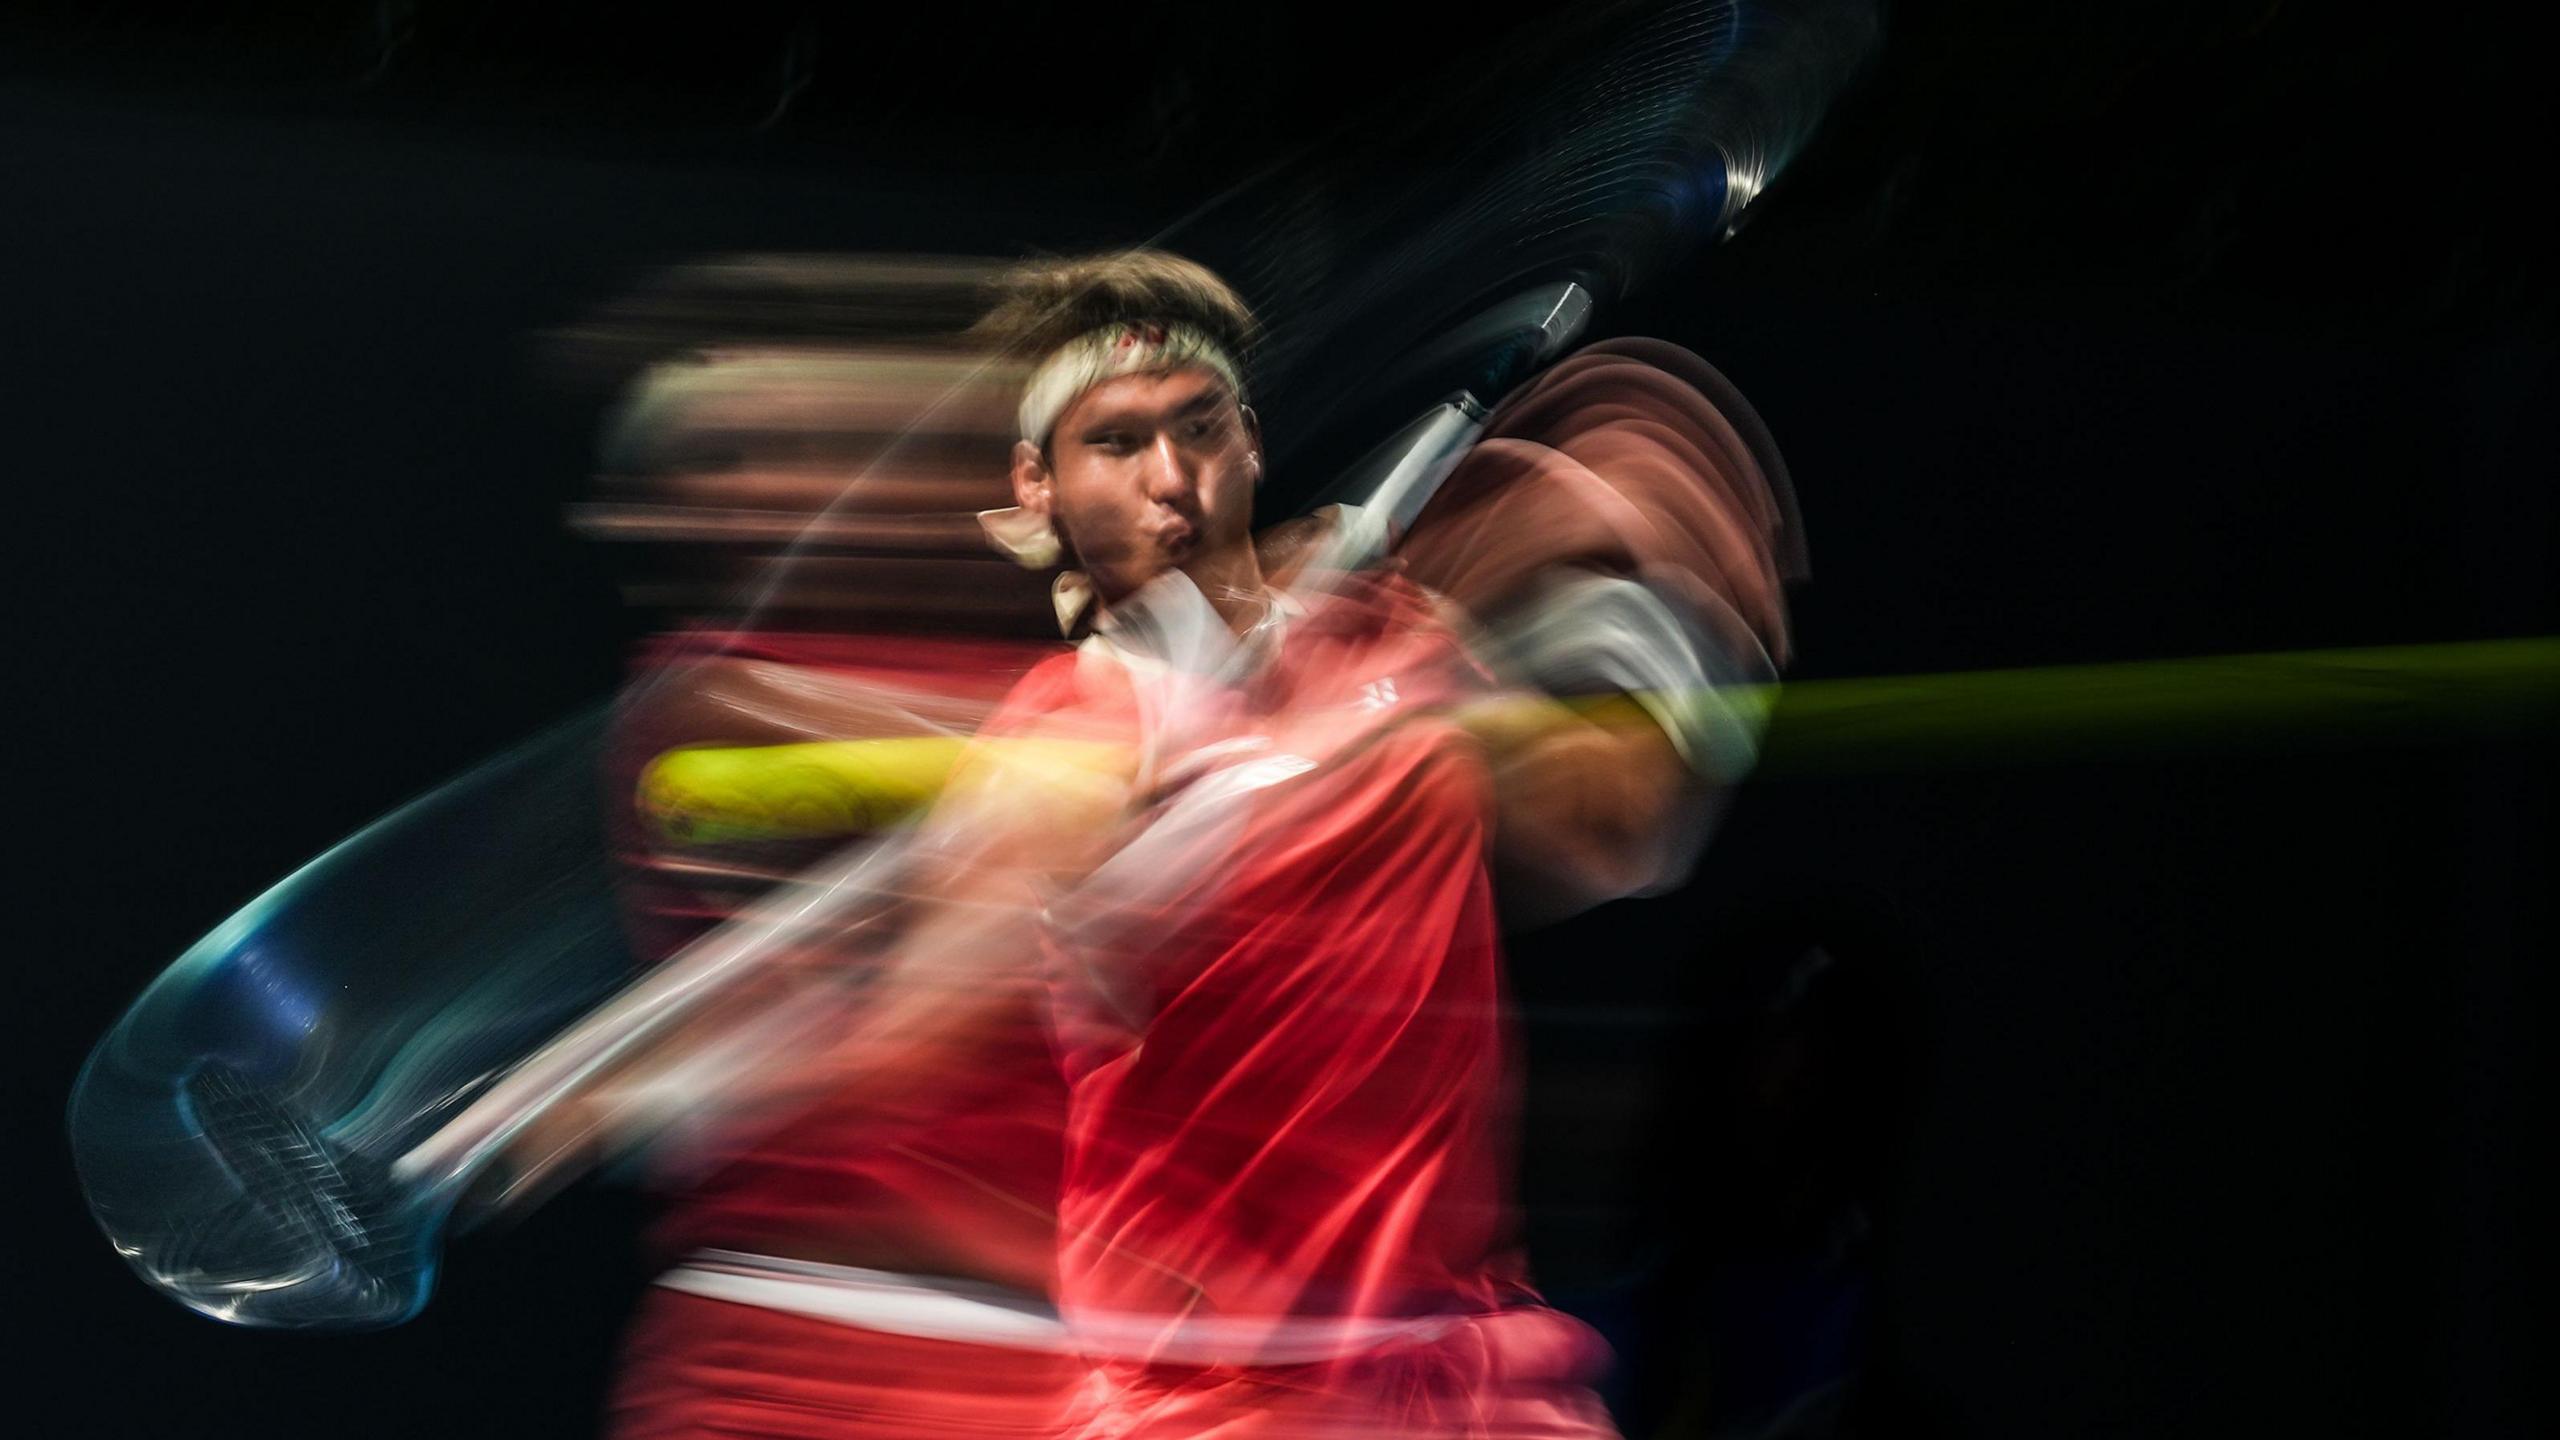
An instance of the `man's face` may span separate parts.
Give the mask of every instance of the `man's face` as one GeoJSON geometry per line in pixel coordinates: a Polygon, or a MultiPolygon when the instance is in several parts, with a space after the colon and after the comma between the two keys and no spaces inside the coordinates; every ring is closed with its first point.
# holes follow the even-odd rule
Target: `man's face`
{"type": "Polygon", "coordinates": [[[1045,465],[1027,444],[1018,453],[1014,479],[1019,503],[1050,517],[1105,601],[1128,594],[1164,572],[1224,557],[1249,544],[1252,496],[1259,465],[1253,422],[1223,381],[1203,368],[1117,376],[1084,393],[1062,413],[1052,432],[1045,465]]]}

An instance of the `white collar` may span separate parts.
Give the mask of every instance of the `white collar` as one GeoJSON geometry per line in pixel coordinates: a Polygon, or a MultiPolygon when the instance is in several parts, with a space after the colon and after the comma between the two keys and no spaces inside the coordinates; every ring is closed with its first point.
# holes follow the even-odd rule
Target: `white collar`
{"type": "MultiPolygon", "coordinates": [[[[1087,653],[1105,653],[1134,668],[1177,671],[1231,683],[1274,650],[1288,624],[1306,613],[1305,606],[1283,588],[1265,586],[1266,613],[1239,636],[1186,572],[1176,569],[1165,572],[1113,606],[1097,607],[1093,632],[1083,644],[1087,653]]],[[[1072,633],[1074,619],[1095,601],[1089,579],[1071,571],[1052,588],[1063,624],[1072,633]]]]}

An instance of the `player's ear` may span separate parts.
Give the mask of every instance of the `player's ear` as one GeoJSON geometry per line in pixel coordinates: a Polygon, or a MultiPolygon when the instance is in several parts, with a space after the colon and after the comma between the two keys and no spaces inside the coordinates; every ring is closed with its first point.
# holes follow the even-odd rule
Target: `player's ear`
{"type": "Polygon", "coordinates": [[[1249,460],[1257,482],[1262,478],[1265,468],[1262,458],[1263,438],[1258,415],[1251,406],[1239,404],[1239,412],[1249,445],[1249,460]]]}
{"type": "Polygon", "coordinates": [[[1046,519],[1053,515],[1053,475],[1040,447],[1027,440],[1020,440],[1014,447],[1010,477],[1017,505],[1027,512],[1046,519]]]}

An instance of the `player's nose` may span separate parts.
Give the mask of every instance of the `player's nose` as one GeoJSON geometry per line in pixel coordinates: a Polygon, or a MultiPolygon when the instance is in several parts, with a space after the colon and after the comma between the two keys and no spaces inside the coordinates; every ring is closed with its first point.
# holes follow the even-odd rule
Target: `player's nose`
{"type": "Polygon", "coordinates": [[[1149,499],[1176,507],[1193,497],[1196,490],[1196,475],[1193,463],[1170,434],[1160,432],[1142,454],[1142,483],[1149,499]]]}

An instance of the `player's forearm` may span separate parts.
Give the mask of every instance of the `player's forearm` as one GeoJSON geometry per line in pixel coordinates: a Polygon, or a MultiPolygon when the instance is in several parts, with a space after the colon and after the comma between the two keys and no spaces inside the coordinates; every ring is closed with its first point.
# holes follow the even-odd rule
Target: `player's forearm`
{"type": "Polygon", "coordinates": [[[894,926],[881,913],[831,931],[777,933],[753,980],[584,1081],[530,1128],[511,1156],[522,1170],[571,1171],[655,1141],[673,1128],[742,1122],[829,1096],[892,1098],[905,1085],[945,1081],[1018,1013],[1034,979],[1041,904],[1088,866],[1127,802],[1130,762],[1115,750],[1034,743],[982,751],[941,767],[955,773],[922,832],[907,839],[894,926]]]}
{"type": "MultiPolygon", "coordinates": [[[[832,1007],[842,1023],[810,1037],[808,1044],[759,1057],[722,1083],[716,1104],[724,1111],[745,1115],[793,1110],[826,1097],[857,1097],[893,1105],[914,1086],[941,1084],[976,1066],[976,1057],[1026,1015],[1037,981],[1039,903],[1031,877],[1013,871],[972,874],[919,906],[917,916],[862,979],[857,996],[845,1000],[813,992],[799,1002],[832,1007]]],[[[799,1028],[809,1031],[813,1018],[803,1016],[799,1028]]]]}
{"type": "Polygon", "coordinates": [[[545,1106],[508,1146],[497,1177],[478,1197],[486,1209],[521,1210],[601,1164],[672,1141],[684,1143],[709,1135],[747,1134],[822,1100],[895,1106],[917,1084],[948,1083],[1023,1009],[1037,945],[1028,906],[936,906],[877,958],[846,952],[818,968],[798,959],[776,959],[769,974],[587,1077],[545,1106]]]}
{"type": "Polygon", "coordinates": [[[1496,857],[1508,872],[1531,879],[1577,906],[1635,893],[1658,880],[1668,830],[1677,823],[1680,807],[1694,799],[1698,782],[1664,732],[1631,705],[1596,722],[1558,705],[1534,716],[1508,714],[1486,748],[1496,801],[1496,857]]]}

